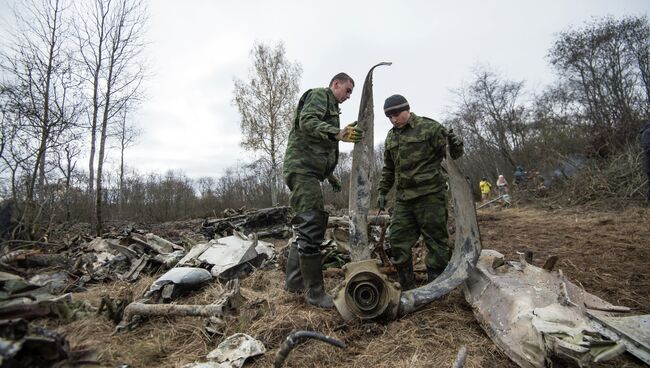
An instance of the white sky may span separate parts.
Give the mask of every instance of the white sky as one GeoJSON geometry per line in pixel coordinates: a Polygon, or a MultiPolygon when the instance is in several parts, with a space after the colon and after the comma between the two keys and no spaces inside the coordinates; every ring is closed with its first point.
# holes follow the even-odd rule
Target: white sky
{"type": "MultiPolygon", "coordinates": [[[[649,0],[591,0],[407,1],[291,1],[153,0],[148,2],[149,16],[147,39],[150,43],[146,50],[151,76],[145,85],[147,98],[133,118],[144,132],[137,145],[127,151],[127,163],[142,173],[181,170],[190,177],[220,176],[225,168],[251,160],[252,154],[241,149],[238,111],[232,104],[233,77],[246,79],[250,65],[250,49],[255,41],[273,44],[283,40],[288,59],[299,62],[304,70],[300,90],[326,85],[334,74],[345,70],[358,83],[351,99],[342,104],[341,124],[356,120],[363,81],[369,68],[377,62],[392,61],[394,65],[376,69],[374,75],[375,121],[375,144],[383,140],[390,126],[381,109],[384,99],[394,93],[402,94],[409,100],[413,112],[442,121],[454,98],[452,91],[471,79],[473,68],[479,64],[488,64],[507,78],[526,81],[527,91],[539,90],[553,79],[546,55],[557,33],[572,27],[579,27],[594,17],[648,14],[649,0]]],[[[351,151],[351,144],[341,143],[341,151],[351,151]]]]}

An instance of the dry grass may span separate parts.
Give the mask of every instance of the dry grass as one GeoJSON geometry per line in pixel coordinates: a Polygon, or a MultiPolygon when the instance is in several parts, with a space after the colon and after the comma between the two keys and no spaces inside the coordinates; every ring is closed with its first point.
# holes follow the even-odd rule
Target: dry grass
{"type": "MultiPolygon", "coordinates": [[[[360,322],[344,323],[336,311],[323,311],[307,305],[301,297],[282,290],[284,275],[279,269],[257,271],[242,282],[242,293],[247,300],[237,316],[227,317],[224,337],[242,331],[262,341],[268,352],[246,365],[252,367],[267,367],[272,365],[273,355],[285,337],[294,329],[319,331],[345,341],[348,347],[344,350],[311,340],[294,349],[284,366],[291,367],[449,367],[461,345],[468,345],[469,354],[465,367],[517,367],[499,351],[478,325],[471,310],[458,290],[421,310],[400,320],[385,324],[360,322]]],[[[529,208],[487,209],[478,212],[484,248],[495,248],[510,257],[515,257],[515,251],[533,250],[539,265],[550,255],[560,255],[559,266],[570,279],[585,286],[587,290],[613,303],[627,305],[642,313],[650,312],[650,278],[647,273],[647,265],[650,260],[650,210],[638,207],[621,210],[549,210],[529,208]]],[[[65,334],[74,347],[93,347],[99,350],[102,364],[107,367],[125,363],[135,367],[180,367],[187,363],[202,359],[223,340],[223,336],[209,337],[203,331],[201,318],[152,318],[132,332],[110,336],[114,328],[112,323],[102,317],[81,320],[65,325],[49,324],[65,334]]],[[[154,277],[146,277],[133,284],[119,282],[102,285],[75,296],[98,306],[101,295],[141,295],[153,281],[154,277]]],[[[183,304],[213,302],[223,288],[217,282],[198,292],[177,301],[183,304]]],[[[601,367],[642,367],[633,358],[625,357],[601,367]]],[[[329,276],[325,281],[329,290],[342,279],[329,276]]],[[[275,242],[277,246],[287,243],[281,240],[275,242]]]]}

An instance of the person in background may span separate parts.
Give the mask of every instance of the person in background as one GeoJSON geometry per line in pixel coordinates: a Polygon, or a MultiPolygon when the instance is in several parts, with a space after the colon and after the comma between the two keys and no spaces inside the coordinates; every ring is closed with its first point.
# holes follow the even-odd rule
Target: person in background
{"type": "Polygon", "coordinates": [[[508,193],[509,192],[508,183],[504,176],[505,175],[499,175],[498,179],[496,183],[499,195],[503,195],[508,193]]]}
{"type": "Polygon", "coordinates": [[[525,175],[524,168],[521,166],[516,166],[516,169],[514,173],[514,183],[516,188],[521,189],[525,179],[525,175]]]}
{"type": "Polygon", "coordinates": [[[481,193],[482,201],[486,201],[489,200],[492,186],[486,177],[483,177],[480,182],[479,185],[481,193]]]}

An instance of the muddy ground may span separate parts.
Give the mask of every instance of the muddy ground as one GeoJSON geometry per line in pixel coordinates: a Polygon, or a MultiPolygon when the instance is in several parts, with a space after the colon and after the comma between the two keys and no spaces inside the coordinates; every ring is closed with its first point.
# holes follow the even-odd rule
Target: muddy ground
{"type": "MultiPolygon", "coordinates": [[[[278,268],[256,272],[242,281],[242,293],[248,301],[236,317],[226,317],[225,337],[237,332],[250,334],[265,343],[268,352],[245,366],[268,368],[279,345],[290,331],[297,329],[320,331],[345,341],[348,347],[344,351],[313,340],[295,348],[284,366],[291,367],[450,367],[461,345],[468,345],[469,354],[465,367],[516,367],[490,340],[477,323],[470,308],[458,290],[424,309],[397,321],[386,324],[370,323],[344,323],[336,311],[323,311],[309,306],[299,297],[283,291],[283,274],[278,268]]],[[[482,209],[478,211],[483,247],[498,250],[511,259],[517,259],[516,252],[527,250],[535,252],[536,264],[541,265],[549,255],[559,255],[558,267],[564,271],[568,278],[592,293],[614,304],[630,306],[636,313],[650,313],[650,209],[632,204],[618,210],[605,210],[598,208],[553,209],[527,206],[482,209]]],[[[133,367],[180,367],[187,363],[201,360],[223,340],[222,336],[209,337],[202,331],[202,318],[152,318],[132,332],[111,336],[115,326],[104,317],[79,320],[63,326],[51,321],[39,321],[65,334],[73,347],[92,347],[98,349],[102,366],[113,367],[123,364],[133,367]]],[[[119,282],[97,286],[84,293],[75,294],[75,298],[88,300],[97,307],[102,295],[141,295],[156,277],[143,277],[134,284],[119,282]]],[[[221,289],[220,284],[214,283],[199,293],[180,299],[177,303],[208,303],[215,300],[221,289]]],[[[628,354],[601,367],[640,367],[645,366],[628,354]]],[[[328,276],[326,283],[329,289],[333,288],[341,279],[328,276]]],[[[274,240],[277,247],[285,246],[286,240],[274,240]]]]}

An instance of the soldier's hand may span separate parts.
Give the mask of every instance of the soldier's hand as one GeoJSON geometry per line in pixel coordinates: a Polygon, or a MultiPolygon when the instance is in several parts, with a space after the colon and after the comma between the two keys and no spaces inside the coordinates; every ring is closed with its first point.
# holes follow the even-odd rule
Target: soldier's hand
{"type": "Polygon", "coordinates": [[[453,129],[450,129],[448,132],[447,138],[448,142],[449,145],[458,146],[462,145],[463,143],[461,139],[454,133],[453,129]]]}
{"type": "Polygon", "coordinates": [[[336,134],[335,138],[340,141],[356,143],[360,141],[363,137],[363,130],[357,127],[357,122],[356,121],[346,126],[340,130],[338,134],[336,134]]]}
{"type": "Polygon", "coordinates": [[[342,188],[340,180],[338,177],[332,174],[333,175],[328,176],[328,178],[327,179],[332,188],[333,192],[341,192],[342,188]]]}
{"type": "Polygon", "coordinates": [[[385,209],[386,197],[385,195],[380,193],[378,196],[378,207],[380,211],[384,211],[385,209]]]}

